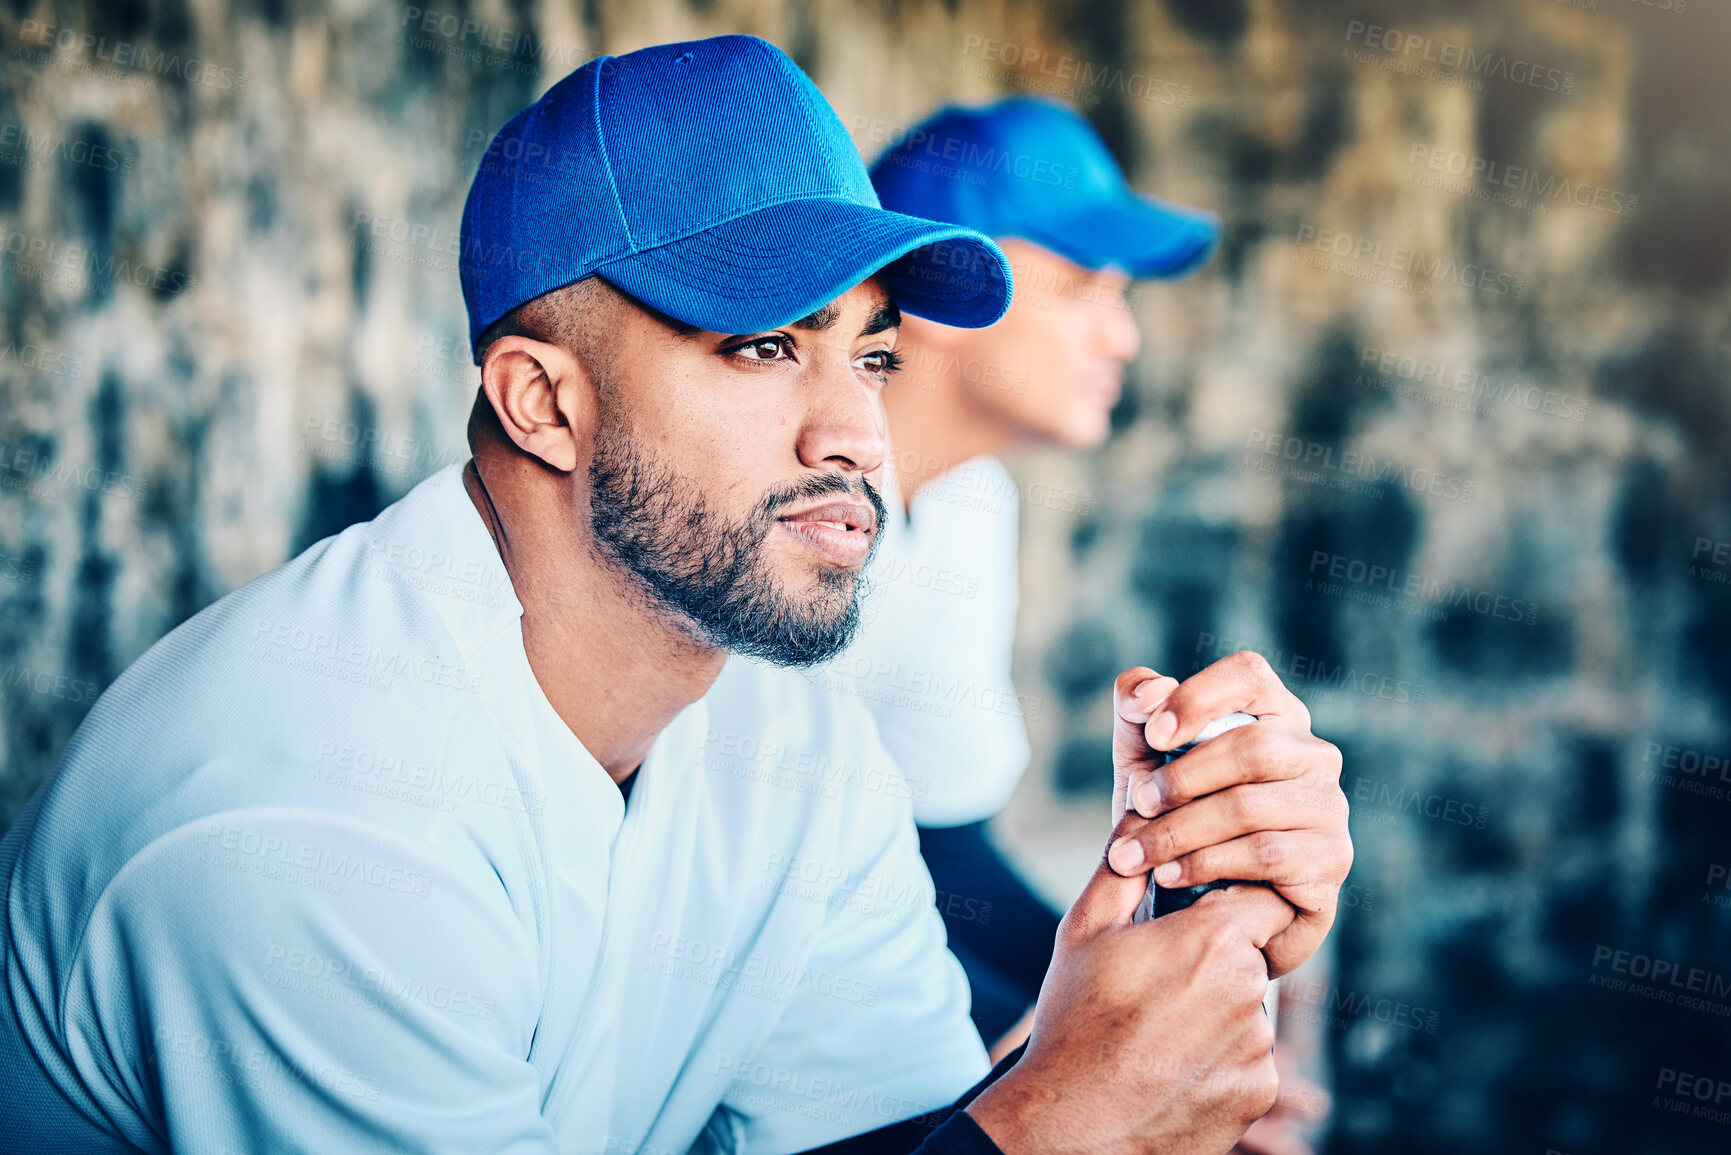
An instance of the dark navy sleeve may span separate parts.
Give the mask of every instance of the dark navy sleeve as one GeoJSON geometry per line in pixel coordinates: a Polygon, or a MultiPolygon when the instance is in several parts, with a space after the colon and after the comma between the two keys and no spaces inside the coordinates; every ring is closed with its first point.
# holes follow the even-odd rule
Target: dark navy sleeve
{"type": "Polygon", "coordinates": [[[935,1111],[810,1151],[805,1155],[1002,1155],[1002,1151],[964,1109],[973,1099],[1015,1065],[1026,1049],[1024,1044],[999,1061],[989,1074],[952,1104],[935,1111]]]}

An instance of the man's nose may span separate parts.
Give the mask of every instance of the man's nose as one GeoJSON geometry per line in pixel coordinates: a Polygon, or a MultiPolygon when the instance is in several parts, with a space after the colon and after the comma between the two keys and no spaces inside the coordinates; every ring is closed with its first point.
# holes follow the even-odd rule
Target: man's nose
{"type": "Polygon", "coordinates": [[[1116,302],[1100,309],[1100,346],[1103,353],[1114,361],[1125,364],[1135,359],[1140,349],[1142,340],[1129,297],[1129,285],[1120,286],[1118,293],[1101,296],[1104,301],[1116,298],[1116,302]]]}
{"type": "Polygon", "coordinates": [[[825,357],[820,365],[814,366],[805,385],[806,399],[796,450],[802,464],[813,469],[840,468],[845,471],[871,474],[880,468],[888,451],[887,423],[879,389],[861,379],[859,373],[845,359],[825,357]]]}

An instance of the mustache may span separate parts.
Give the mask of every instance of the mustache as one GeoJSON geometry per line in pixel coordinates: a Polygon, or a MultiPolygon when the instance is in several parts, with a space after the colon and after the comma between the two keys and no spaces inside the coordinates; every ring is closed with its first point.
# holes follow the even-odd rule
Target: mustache
{"type": "Polygon", "coordinates": [[[887,508],[877,488],[862,476],[857,478],[857,483],[838,473],[826,472],[812,475],[795,482],[773,488],[766,493],[753,515],[752,522],[766,525],[774,520],[779,510],[788,506],[830,496],[842,496],[864,498],[874,510],[877,526],[880,530],[887,516],[887,508]]]}

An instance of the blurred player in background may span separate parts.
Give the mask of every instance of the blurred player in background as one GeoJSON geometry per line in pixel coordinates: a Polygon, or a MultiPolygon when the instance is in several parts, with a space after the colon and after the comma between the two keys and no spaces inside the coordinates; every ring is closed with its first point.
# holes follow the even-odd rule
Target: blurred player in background
{"type": "MultiPolygon", "coordinates": [[[[1093,450],[1107,439],[1127,366],[1140,350],[1141,335],[1123,294],[1133,279],[1182,277],[1204,266],[1218,247],[1222,226],[1216,215],[1160,202],[1133,191],[1101,138],[1075,110],[1047,98],[1013,97],[982,108],[944,107],[876,160],[870,175],[884,208],[976,229],[995,238],[1011,261],[1016,287],[1009,313],[990,328],[971,330],[906,317],[898,346],[904,369],[884,397],[893,448],[884,495],[890,510],[871,574],[875,598],[857,642],[824,672],[824,679],[867,700],[913,794],[921,844],[955,953],[971,981],[973,1020],[995,1059],[1027,1038],[1031,1009],[1050,961],[1059,915],[1029,888],[991,842],[985,824],[1004,807],[1026,767],[1030,752],[1010,667],[1017,603],[1018,494],[998,455],[1031,445],[1093,450]]],[[[1282,1155],[1309,1149],[1289,1125],[1326,1101],[1319,1088],[1291,1082],[1281,1104],[1245,1138],[1243,1150],[1282,1155]]]]}

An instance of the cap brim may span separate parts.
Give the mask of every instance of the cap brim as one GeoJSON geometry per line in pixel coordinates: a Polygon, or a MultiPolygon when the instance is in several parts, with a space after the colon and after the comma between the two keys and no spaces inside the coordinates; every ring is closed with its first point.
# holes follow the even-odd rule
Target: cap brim
{"type": "Polygon", "coordinates": [[[1221,218],[1205,211],[1184,209],[1127,191],[1123,197],[1091,206],[1079,214],[1034,226],[1037,234],[1026,237],[1084,267],[1094,270],[1117,265],[1135,278],[1179,278],[1200,268],[1213,256],[1221,241],[1221,218]]]}
{"type": "Polygon", "coordinates": [[[597,272],[624,291],[669,316],[704,330],[744,334],[777,327],[807,316],[881,270],[900,311],[965,329],[988,326],[1004,315],[1011,297],[1011,274],[1007,258],[989,238],[972,230],[843,200],[810,199],[769,206],[701,232],[598,267],[597,272]]]}

